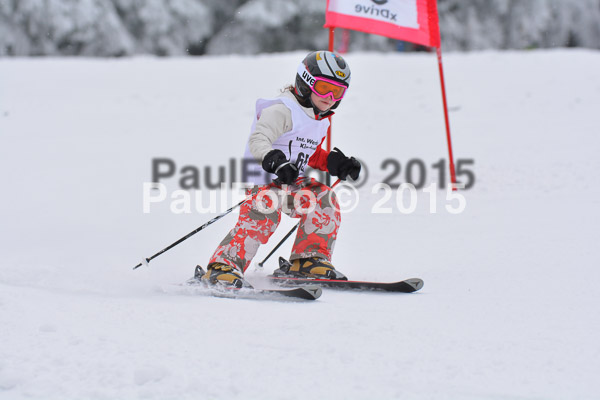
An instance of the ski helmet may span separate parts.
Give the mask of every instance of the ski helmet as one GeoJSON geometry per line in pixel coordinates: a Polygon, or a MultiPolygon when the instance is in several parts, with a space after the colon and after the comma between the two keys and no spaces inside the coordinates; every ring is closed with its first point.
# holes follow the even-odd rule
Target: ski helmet
{"type": "MultiPolygon", "coordinates": [[[[298,69],[295,81],[295,88],[298,95],[306,102],[310,101],[310,96],[313,89],[309,85],[310,80],[303,71],[306,71],[315,78],[324,78],[347,88],[349,87],[351,74],[349,66],[343,58],[338,53],[327,51],[316,51],[308,54],[303,60],[298,69]]],[[[336,102],[332,108],[336,108],[341,100],[336,98],[336,102]]]]}

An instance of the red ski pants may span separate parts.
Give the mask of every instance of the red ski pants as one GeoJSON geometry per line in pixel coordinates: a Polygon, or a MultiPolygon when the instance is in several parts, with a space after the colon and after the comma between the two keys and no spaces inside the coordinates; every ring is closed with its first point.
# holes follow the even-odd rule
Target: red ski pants
{"type": "Polygon", "coordinates": [[[208,263],[223,263],[244,271],[248,268],[260,245],[266,243],[279,224],[282,212],[293,218],[299,218],[300,222],[290,260],[312,257],[320,257],[330,262],[341,219],[338,202],[333,189],[311,178],[304,178],[287,187],[287,191],[271,185],[253,188],[250,192],[251,199],[241,205],[239,220],[236,225],[221,242],[208,263]]]}

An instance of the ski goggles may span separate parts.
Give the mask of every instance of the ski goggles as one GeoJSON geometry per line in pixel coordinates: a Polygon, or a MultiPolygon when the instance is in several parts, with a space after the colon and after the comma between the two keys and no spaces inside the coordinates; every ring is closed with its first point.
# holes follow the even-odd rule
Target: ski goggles
{"type": "Polygon", "coordinates": [[[311,91],[321,98],[331,97],[333,100],[338,101],[344,97],[347,87],[341,83],[325,78],[312,76],[303,63],[301,63],[298,68],[298,74],[301,78],[311,89],[311,91]]]}

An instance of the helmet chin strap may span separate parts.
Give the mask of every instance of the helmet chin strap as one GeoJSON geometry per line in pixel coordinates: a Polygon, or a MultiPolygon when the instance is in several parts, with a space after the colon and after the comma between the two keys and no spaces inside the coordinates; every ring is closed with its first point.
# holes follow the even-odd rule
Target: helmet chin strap
{"type": "Polygon", "coordinates": [[[329,109],[325,111],[321,111],[313,102],[311,97],[309,97],[309,101],[312,106],[313,110],[315,114],[320,116],[323,114],[327,113],[330,109],[329,109]]]}
{"type": "Polygon", "coordinates": [[[333,111],[332,110],[336,108],[340,101],[336,101],[330,108],[324,111],[322,111],[316,107],[312,101],[310,95],[308,99],[311,105],[316,116],[318,116],[322,118],[326,117],[333,113],[333,111]]]}

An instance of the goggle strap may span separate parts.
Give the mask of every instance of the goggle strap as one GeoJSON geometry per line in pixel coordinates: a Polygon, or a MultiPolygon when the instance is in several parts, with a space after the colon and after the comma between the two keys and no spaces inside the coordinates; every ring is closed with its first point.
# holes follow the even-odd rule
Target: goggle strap
{"type": "Polygon", "coordinates": [[[309,72],[303,62],[298,67],[297,73],[301,78],[308,86],[312,88],[313,87],[316,80],[314,76],[309,72]]]}

